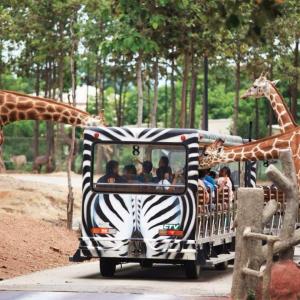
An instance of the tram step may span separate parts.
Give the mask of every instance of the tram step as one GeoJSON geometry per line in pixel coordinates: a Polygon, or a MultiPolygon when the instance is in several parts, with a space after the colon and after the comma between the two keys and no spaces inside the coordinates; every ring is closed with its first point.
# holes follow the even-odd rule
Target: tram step
{"type": "Polygon", "coordinates": [[[235,252],[231,252],[227,254],[221,254],[216,257],[212,257],[208,260],[206,260],[206,265],[208,266],[212,266],[217,264],[220,263],[234,259],[235,255],[235,252]]]}

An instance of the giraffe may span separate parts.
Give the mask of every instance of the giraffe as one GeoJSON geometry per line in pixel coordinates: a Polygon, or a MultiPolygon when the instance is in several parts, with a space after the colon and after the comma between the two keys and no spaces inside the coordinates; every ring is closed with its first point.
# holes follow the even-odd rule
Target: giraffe
{"type": "Polygon", "coordinates": [[[299,190],[300,188],[300,148],[299,144],[300,140],[300,127],[295,123],[294,119],[284,101],[283,98],[275,86],[275,82],[267,80],[266,75],[262,74],[259,78],[255,80],[252,87],[250,87],[242,97],[244,99],[251,97],[259,98],[265,96],[268,98],[276,115],[280,127],[282,132],[281,134],[276,135],[241,145],[220,149],[218,154],[214,151],[210,151],[205,156],[205,153],[200,156],[200,168],[208,168],[219,163],[224,163],[238,161],[276,159],[279,157],[279,152],[284,149],[291,149],[293,159],[295,166],[299,190]]]}
{"type": "MultiPolygon", "coordinates": [[[[0,90],[0,128],[12,122],[20,120],[45,120],[68,124],[82,127],[89,126],[104,125],[103,112],[97,117],[93,117],[87,113],[72,106],[49,99],[17,93],[12,91],[0,90]]],[[[1,140],[3,141],[3,132],[1,140]]]]}
{"type": "MultiPolygon", "coordinates": [[[[201,157],[205,157],[205,165],[209,166],[210,163],[209,160],[213,160],[219,158],[219,160],[222,156],[224,151],[224,149],[223,145],[225,141],[222,139],[220,138],[208,145],[205,145],[200,156],[200,158],[201,160],[201,157]]],[[[202,160],[200,161],[204,162],[204,160],[202,160]]],[[[205,169],[204,166],[203,169],[205,169]]],[[[201,135],[200,138],[201,140],[201,135]]]]}
{"type": "Polygon", "coordinates": [[[260,98],[264,96],[268,99],[275,114],[279,125],[282,132],[286,132],[291,129],[295,129],[297,126],[292,115],[289,110],[282,96],[275,86],[278,81],[271,81],[267,79],[266,74],[261,74],[260,77],[255,80],[253,84],[240,98],[245,99],[252,97],[256,98],[260,98]]]}
{"type": "Polygon", "coordinates": [[[213,154],[205,156],[203,153],[200,157],[200,169],[206,169],[220,163],[225,163],[237,161],[245,161],[250,160],[250,161],[274,159],[278,159],[280,151],[288,149],[292,152],[292,158],[294,162],[297,180],[298,184],[298,188],[300,188],[300,127],[295,127],[285,132],[241,145],[224,148],[222,151],[222,156],[213,154]]]}
{"type": "Polygon", "coordinates": [[[4,164],[1,158],[2,156],[2,145],[4,141],[3,126],[18,120],[45,120],[58,122],[82,127],[91,126],[105,126],[105,123],[103,111],[97,117],[93,117],[86,112],[80,110],[72,106],[49,99],[33,96],[26,95],[21,93],[13,92],[15,91],[0,90],[0,172],[4,172],[5,168],[4,164]]]}

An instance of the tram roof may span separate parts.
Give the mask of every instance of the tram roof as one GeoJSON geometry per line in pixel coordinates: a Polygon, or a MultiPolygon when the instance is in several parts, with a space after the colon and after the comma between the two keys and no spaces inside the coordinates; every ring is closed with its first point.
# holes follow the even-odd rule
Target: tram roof
{"type": "Polygon", "coordinates": [[[201,142],[209,144],[210,143],[220,138],[225,141],[224,145],[238,145],[248,142],[239,136],[222,134],[216,133],[209,131],[202,130],[198,130],[200,134],[202,137],[201,142]]]}
{"type": "MultiPolygon", "coordinates": [[[[239,136],[229,135],[216,133],[211,131],[207,131],[198,129],[193,129],[171,128],[139,128],[135,126],[125,126],[123,127],[119,127],[119,128],[123,128],[135,132],[140,132],[146,129],[151,130],[155,130],[162,131],[166,129],[173,129],[171,130],[182,132],[182,134],[190,132],[199,132],[199,134],[202,138],[201,139],[201,143],[205,144],[209,144],[216,140],[220,138],[224,140],[225,141],[224,145],[230,146],[231,145],[239,145],[244,143],[248,141],[239,136]]],[[[97,131],[100,129],[100,127],[89,127],[88,130],[92,130],[97,131]]],[[[118,127],[101,127],[101,131],[106,129],[105,128],[109,130],[113,128],[117,129],[118,127]]]]}

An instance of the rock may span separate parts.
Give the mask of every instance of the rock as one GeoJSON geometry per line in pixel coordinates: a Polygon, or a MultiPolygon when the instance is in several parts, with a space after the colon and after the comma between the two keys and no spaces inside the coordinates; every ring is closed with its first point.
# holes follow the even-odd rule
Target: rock
{"type": "Polygon", "coordinates": [[[297,297],[300,297],[300,269],[297,264],[290,260],[286,260],[281,262],[275,263],[272,268],[271,275],[270,294],[271,300],[288,300],[297,299],[297,297]]]}
{"type": "Polygon", "coordinates": [[[50,246],[49,248],[54,251],[60,253],[61,253],[61,250],[57,248],[50,246]]]}

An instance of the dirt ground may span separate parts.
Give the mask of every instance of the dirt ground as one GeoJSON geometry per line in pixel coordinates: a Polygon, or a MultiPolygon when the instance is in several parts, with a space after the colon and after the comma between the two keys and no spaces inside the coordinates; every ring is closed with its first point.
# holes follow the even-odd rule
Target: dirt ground
{"type": "MultiPolygon", "coordinates": [[[[62,185],[48,184],[37,181],[35,182],[27,180],[25,175],[24,180],[18,179],[9,174],[0,176],[0,212],[17,213],[31,217],[35,219],[57,222],[64,221],[66,220],[66,204],[68,191],[67,190],[67,186],[62,185]]],[[[81,190],[75,187],[74,192],[75,197],[74,208],[74,219],[80,218],[81,194],[81,190]]]]}
{"type": "MultiPolygon", "coordinates": [[[[74,253],[78,246],[78,232],[66,230],[66,208],[67,190],[65,186],[52,185],[16,179],[8,175],[0,177],[0,280],[48,268],[69,264],[68,257],[74,253]]],[[[81,190],[75,188],[74,220],[79,220],[80,216],[81,190]]]]}

